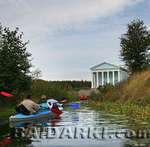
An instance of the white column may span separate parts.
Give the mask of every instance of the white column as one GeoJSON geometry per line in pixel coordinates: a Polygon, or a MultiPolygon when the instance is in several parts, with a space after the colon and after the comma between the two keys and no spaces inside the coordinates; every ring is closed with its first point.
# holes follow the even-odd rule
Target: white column
{"type": "Polygon", "coordinates": [[[109,71],[107,71],[107,83],[110,83],[109,76],[109,71]]]}
{"type": "Polygon", "coordinates": [[[115,85],[115,76],[114,78],[115,74],[114,76],[114,71],[112,71],[113,79],[113,85],[115,85]]]}
{"type": "Polygon", "coordinates": [[[96,73],[97,77],[96,75],[97,79],[96,78],[97,81],[96,85],[98,86],[96,86],[98,89],[99,85],[99,76],[97,71],[96,73]]]}
{"type": "Polygon", "coordinates": [[[118,71],[118,81],[119,83],[121,79],[120,74],[120,68],[118,71]]]}
{"type": "Polygon", "coordinates": [[[96,88],[96,84],[95,86],[96,80],[95,73],[93,71],[93,88],[96,88]]]}
{"type": "Polygon", "coordinates": [[[104,84],[104,72],[102,70],[101,74],[102,72],[102,87],[104,84]]]}
{"type": "Polygon", "coordinates": [[[92,77],[91,88],[94,88],[94,76],[92,71],[92,77]]]}

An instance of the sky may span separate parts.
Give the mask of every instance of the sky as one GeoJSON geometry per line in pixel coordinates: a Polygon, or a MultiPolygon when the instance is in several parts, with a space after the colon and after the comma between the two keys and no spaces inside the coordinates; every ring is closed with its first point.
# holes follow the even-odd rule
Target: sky
{"type": "Polygon", "coordinates": [[[127,30],[127,24],[135,19],[142,19],[149,29],[150,27],[150,0],[0,0],[0,21],[2,25],[14,29],[15,27],[19,27],[20,31],[24,33],[23,40],[28,42],[27,49],[32,55],[32,62],[33,66],[32,70],[39,69],[42,71],[42,79],[49,80],[90,80],[91,77],[90,68],[91,67],[105,61],[117,65],[124,65],[120,58],[120,40],[121,34],[124,34],[127,30]]]}

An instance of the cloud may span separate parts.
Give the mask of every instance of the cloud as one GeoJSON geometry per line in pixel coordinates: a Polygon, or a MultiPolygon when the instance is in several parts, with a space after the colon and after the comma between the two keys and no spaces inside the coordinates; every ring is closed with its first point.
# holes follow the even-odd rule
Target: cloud
{"type": "Polygon", "coordinates": [[[35,32],[39,31],[40,32],[45,32],[48,30],[54,30],[59,28],[60,29],[64,27],[66,25],[75,25],[85,23],[93,19],[100,17],[110,16],[129,6],[144,1],[142,0],[43,0],[45,1],[39,0],[27,0],[29,1],[21,0],[4,0],[0,2],[0,6],[1,10],[0,11],[2,17],[3,15],[3,21],[7,23],[9,25],[11,24],[15,26],[18,25],[22,27],[23,27],[29,31],[35,32]]]}
{"type": "Polygon", "coordinates": [[[25,37],[31,41],[31,43],[36,43],[40,41],[43,37],[47,37],[47,35],[52,35],[68,30],[72,27],[74,27],[78,29],[80,29],[80,31],[85,30],[86,24],[99,18],[104,17],[111,16],[122,10],[123,10],[127,7],[141,2],[145,0],[43,0],[45,1],[39,0],[1,0],[0,3],[0,19],[3,25],[11,27],[19,27],[21,31],[23,31],[25,35],[25,37]]]}

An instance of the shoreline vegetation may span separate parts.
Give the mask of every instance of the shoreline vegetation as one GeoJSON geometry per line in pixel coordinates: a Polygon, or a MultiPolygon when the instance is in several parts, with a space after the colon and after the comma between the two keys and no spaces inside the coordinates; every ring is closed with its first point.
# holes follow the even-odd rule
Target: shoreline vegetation
{"type": "Polygon", "coordinates": [[[25,91],[22,93],[13,97],[2,97],[0,94],[0,120],[4,118],[8,118],[11,115],[15,113],[15,106],[23,99],[29,94],[31,94],[34,101],[38,103],[41,98],[42,95],[46,95],[48,99],[49,98],[54,98],[59,101],[66,99],[67,101],[68,102],[80,100],[78,98],[78,91],[80,91],[80,89],[88,89],[91,87],[91,83],[88,81],[47,81],[40,79],[35,79],[37,80],[32,80],[31,87],[30,91],[25,91]]]}
{"type": "Polygon", "coordinates": [[[149,124],[150,120],[150,106],[140,106],[131,102],[126,103],[122,104],[118,102],[119,103],[111,102],[96,102],[92,101],[90,104],[90,107],[95,109],[96,110],[101,111],[112,114],[117,115],[126,115],[124,116],[128,117],[129,121],[131,121],[137,124],[149,124]]]}
{"type": "Polygon", "coordinates": [[[106,87],[99,87],[99,91],[101,91],[97,94],[93,94],[93,96],[91,96],[90,106],[96,110],[100,110],[106,112],[106,113],[117,114],[125,115],[129,117],[129,118],[137,123],[149,123],[150,121],[150,70],[145,70],[147,71],[140,72],[130,76],[128,80],[121,83],[115,86],[109,85],[104,86],[106,87]]]}
{"type": "MultiPolygon", "coordinates": [[[[101,111],[117,115],[125,115],[131,120],[137,123],[139,123],[146,124],[150,122],[150,70],[145,70],[147,71],[140,72],[130,76],[128,80],[118,84],[117,86],[108,85],[101,87],[99,87],[96,91],[88,92],[89,96],[89,107],[90,107],[95,110],[101,111]]],[[[82,83],[74,81],[74,86],[70,87],[71,82],[64,82],[62,85],[61,82],[54,82],[52,85],[52,82],[41,80],[35,80],[37,81],[33,81],[31,91],[30,91],[33,95],[34,100],[38,102],[39,99],[42,94],[46,94],[51,97],[57,98],[57,100],[62,100],[60,99],[66,98],[68,102],[74,101],[78,101],[79,97],[78,93],[81,89],[87,89],[87,91],[90,91],[90,86],[89,82],[82,82],[82,83]]],[[[7,118],[12,114],[15,112],[14,109],[15,105],[13,104],[14,105],[4,106],[0,108],[0,118],[7,118]]],[[[84,90],[86,96],[86,90],[85,91],[84,90]]],[[[19,97],[19,101],[21,100],[19,97]]]]}

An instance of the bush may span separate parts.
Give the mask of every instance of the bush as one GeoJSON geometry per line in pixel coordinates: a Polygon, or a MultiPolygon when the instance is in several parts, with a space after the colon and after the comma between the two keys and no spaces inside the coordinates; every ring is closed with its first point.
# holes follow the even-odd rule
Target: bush
{"type": "Polygon", "coordinates": [[[99,92],[99,93],[92,92],[90,96],[90,100],[97,101],[103,101],[104,96],[103,95],[103,94],[99,92]]]}

